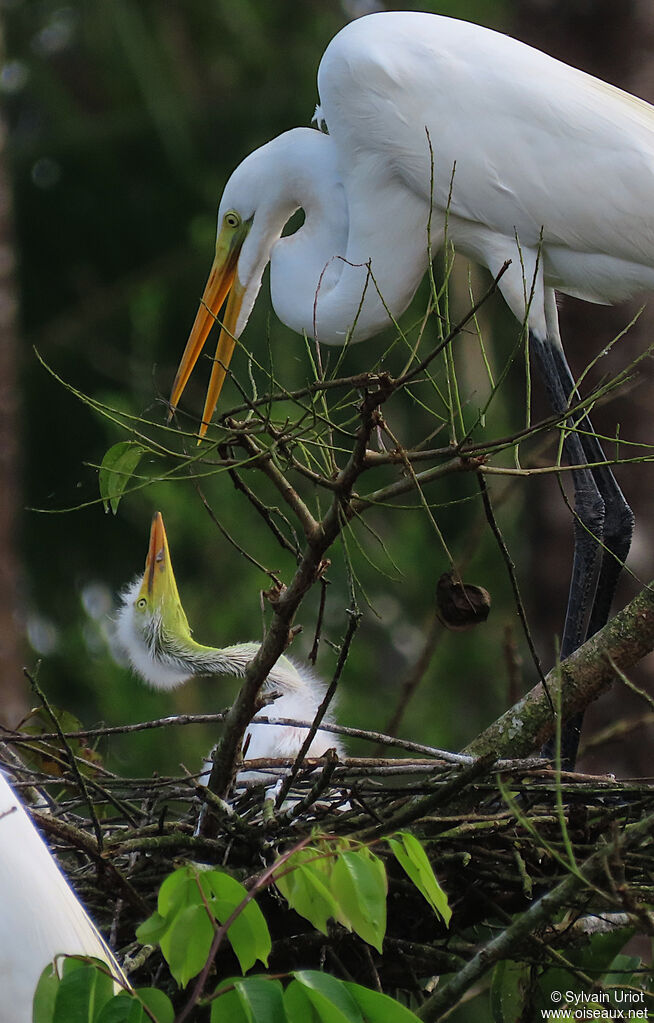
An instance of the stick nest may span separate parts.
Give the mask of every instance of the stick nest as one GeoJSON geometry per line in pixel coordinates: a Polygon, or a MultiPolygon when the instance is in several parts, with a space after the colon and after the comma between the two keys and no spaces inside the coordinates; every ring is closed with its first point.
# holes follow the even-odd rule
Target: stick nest
{"type": "MultiPolygon", "coordinates": [[[[157,892],[164,878],[183,861],[192,860],[223,868],[248,885],[278,854],[308,834],[342,836],[373,843],[376,852],[386,859],[389,878],[388,927],[383,956],[335,923],[326,938],[293,912],[272,886],[259,899],[273,937],[272,973],[320,965],[346,978],[387,990],[418,988],[418,978],[456,971],[470,959],[487,927],[501,927],[569,875],[569,838],[577,865],[646,815],[654,813],[654,786],[572,774],[560,776],[537,760],[494,763],[488,759],[450,764],[437,757],[324,759],[307,762],[298,775],[286,804],[275,810],[269,776],[288,774],[288,763],[276,761],[266,765],[267,780],[236,793],[228,805],[217,800],[192,777],[122,778],[85,759],[79,746],[70,765],[74,737],[38,739],[5,732],[0,763],[86,908],[126,961],[136,985],[161,983],[162,960],[157,950],[143,953],[135,943],[134,928],[156,908],[157,892]],[[454,914],[447,930],[389,853],[382,836],[407,828],[422,840],[454,914]],[[213,837],[197,834],[200,811],[212,822],[213,837]]],[[[654,844],[651,837],[608,857],[602,877],[577,886],[565,921],[572,941],[574,916],[620,912],[650,920],[642,907],[654,900],[654,844]]],[[[223,976],[239,971],[228,948],[215,965],[223,976]]],[[[561,935],[561,926],[553,923],[540,941],[561,935]]]]}

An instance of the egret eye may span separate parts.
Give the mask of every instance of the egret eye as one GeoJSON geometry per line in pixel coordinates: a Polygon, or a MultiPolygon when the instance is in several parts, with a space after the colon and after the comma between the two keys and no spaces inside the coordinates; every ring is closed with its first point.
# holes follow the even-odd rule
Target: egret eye
{"type": "Polygon", "coordinates": [[[143,597],[142,597],[137,600],[136,605],[137,609],[141,610],[145,610],[147,607],[147,600],[143,597]]]}
{"type": "Polygon", "coordinates": [[[226,213],[224,219],[224,225],[230,228],[235,229],[240,226],[241,222],[240,216],[234,211],[229,211],[231,212],[226,213]]]}

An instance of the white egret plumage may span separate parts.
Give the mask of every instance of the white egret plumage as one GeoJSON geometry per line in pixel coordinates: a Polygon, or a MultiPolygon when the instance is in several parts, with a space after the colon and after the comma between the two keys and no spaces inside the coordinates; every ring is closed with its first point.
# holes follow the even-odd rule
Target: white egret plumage
{"type": "MultiPolygon", "coordinates": [[[[252,642],[218,648],[202,645],[194,640],[179,596],[162,515],[157,512],[153,518],[145,570],[124,592],[116,621],[116,638],[128,656],[134,672],[156,689],[170,690],[194,676],[242,676],[248,663],[258,650],[259,644],[252,642]]],[[[302,722],[312,722],[324,695],[323,683],[308,669],[282,655],[272,669],[265,683],[265,690],[279,694],[272,704],[261,711],[262,715],[302,722]]],[[[307,735],[307,728],[302,726],[257,724],[255,717],[246,734],[247,747],[246,760],[295,757],[307,735]]],[[[342,753],[342,745],[334,734],[318,729],[306,755],[316,758],[332,748],[342,753]]]]}
{"type": "MultiPolygon", "coordinates": [[[[329,136],[309,129],[290,130],[248,156],[229,178],[220,203],[215,261],[170,396],[174,410],[209,332],[227,298],[200,433],[202,437],[210,421],[234,346],[253,307],[266,263],[270,262],[272,304],[283,323],[328,345],[375,335],[408,306],[428,264],[428,226],[434,251],[446,233],[457,250],[497,274],[506,260],[512,261],[499,286],[517,320],[528,323],[531,345],[556,414],[565,414],[575,385],[561,345],[555,296],[557,291],[598,303],[612,303],[654,287],[654,107],[500,33],[454,19],[412,11],[371,14],[347,25],[329,44],[318,69],[319,119],[327,125],[329,136]],[[280,237],[285,223],[299,206],[305,211],[305,224],[291,237],[280,237]],[[379,291],[367,282],[369,266],[379,291]]],[[[564,448],[570,463],[584,467],[573,473],[577,519],[570,595],[560,650],[564,658],[606,621],[620,570],[630,546],[634,517],[606,461],[588,420],[582,417],[581,432],[568,434],[564,448]]]]}
{"type": "Polygon", "coordinates": [[[60,954],[90,956],[104,961],[116,978],[123,976],[111,951],[66,880],[6,777],[0,772],[0,1023],[31,1023],[33,994],[44,967],[60,954]]]}

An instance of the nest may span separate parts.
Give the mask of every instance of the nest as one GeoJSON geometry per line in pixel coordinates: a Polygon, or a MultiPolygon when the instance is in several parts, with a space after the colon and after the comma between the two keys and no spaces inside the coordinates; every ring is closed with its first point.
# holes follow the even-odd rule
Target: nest
{"type": "MultiPolygon", "coordinates": [[[[483,937],[534,907],[545,892],[559,891],[570,878],[569,849],[589,883],[577,882],[558,900],[557,919],[565,912],[565,940],[576,941],[573,919],[617,912],[652,929],[643,906],[654,901],[654,847],[651,827],[630,843],[624,836],[654,813],[654,786],[572,774],[557,775],[541,761],[445,761],[437,750],[428,756],[335,759],[329,756],[303,764],[281,809],[275,810],[269,778],[289,775],[289,762],[253,763],[265,773],[265,781],[237,792],[226,805],[191,777],[122,778],[86,761],[72,745],[81,741],[79,734],[31,736],[5,732],[0,759],[5,770],[86,908],[127,962],[134,984],[168,986],[159,951],[140,952],[134,938],[135,927],[155,909],[160,882],[181,862],[191,860],[222,867],[247,885],[280,853],[308,834],[347,836],[371,843],[387,863],[389,879],[388,924],[383,956],[334,922],[327,938],[294,913],[272,886],[259,900],[274,939],[269,971],[282,974],[301,967],[323,966],[335,974],[390,992],[423,989],[425,977],[456,972],[475,954],[483,937]],[[421,839],[454,913],[447,930],[389,853],[382,836],[407,828],[421,839]],[[210,834],[197,834],[200,812],[211,821],[210,834]]],[[[540,919],[539,942],[561,941],[562,924],[540,919]]],[[[219,976],[239,973],[228,947],[215,962],[219,976]]],[[[528,945],[512,952],[513,958],[534,953],[528,945]]]]}

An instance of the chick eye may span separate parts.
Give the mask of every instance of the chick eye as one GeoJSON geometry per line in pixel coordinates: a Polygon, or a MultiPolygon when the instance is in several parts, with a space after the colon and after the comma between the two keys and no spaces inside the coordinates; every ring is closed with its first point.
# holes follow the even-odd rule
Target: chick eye
{"type": "Polygon", "coordinates": [[[136,603],[136,607],[140,610],[145,610],[147,606],[147,600],[143,597],[138,599],[136,603]]]}
{"type": "Polygon", "coordinates": [[[234,229],[240,226],[241,220],[240,216],[234,211],[230,211],[225,214],[224,219],[224,225],[230,228],[234,229]]]}

